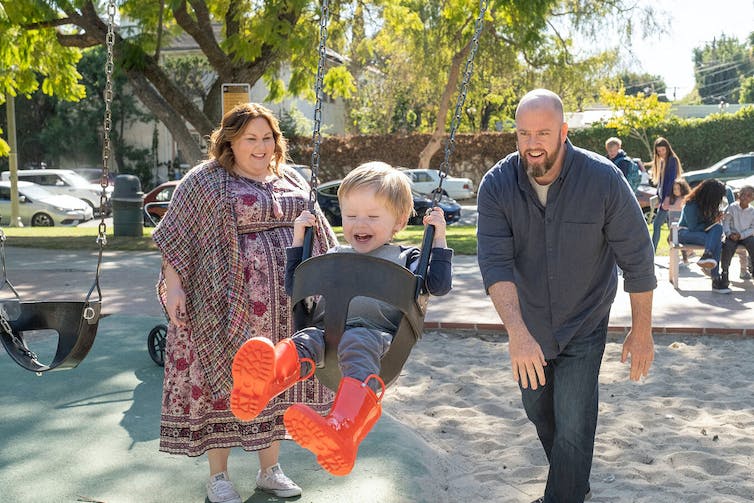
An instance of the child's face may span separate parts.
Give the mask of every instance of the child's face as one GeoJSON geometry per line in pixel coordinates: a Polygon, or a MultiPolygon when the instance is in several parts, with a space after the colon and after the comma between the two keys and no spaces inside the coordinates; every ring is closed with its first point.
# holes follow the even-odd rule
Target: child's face
{"type": "Polygon", "coordinates": [[[679,184],[674,184],[673,187],[673,192],[675,196],[681,196],[681,188],[679,184]]]}
{"type": "Polygon", "coordinates": [[[393,211],[389,209],[384,198],[377,196],[374,189],[366,187],[354,190],[347,194],[340,197],[340,203],[344,238],[357,253],[368,253],[391,241],[393,235],[404,227],[405,223],[395,215],[393,211]]]}

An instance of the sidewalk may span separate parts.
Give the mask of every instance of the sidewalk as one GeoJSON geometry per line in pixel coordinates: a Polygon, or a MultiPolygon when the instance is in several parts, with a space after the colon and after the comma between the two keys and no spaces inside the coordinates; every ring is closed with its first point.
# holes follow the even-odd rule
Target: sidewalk
{"type": "MultiPolygon", "coordinates": [[[[206,457],[189,458],[158,453],[158,440],[162,371],[150,359],[145,346],[148,330],[165,320],[153,292],[160,263],[159,254],[149,252],[106,252],[101,274],[104,313],[92,351],[77,369],[37,376],[16,366],[5,353],[0,354],[0,379],[4,384],[0,402],[3,418],[0,422],[0,486],[3,500],[21,503],[51,502],[162,503],[202,501],[207,470],[206,457]]],[[[355,469],[349,477],[332,477],[318,467],[312,455],[291,442],[283,442],[281,459],[287,473],[305,488],[304,502],[415,503],[456,503],[447,495],[449,481],[469,476],[468,467],[452,465],[446,452],[420,439],[412,425],[400,423],[385,413],[361,448],[355,469]]],[[[666,264],[658,259],[659,287],[655,294],[655,326],[657,332],[709,333],[751,335],[754,331],[754,284],[735,281],[732,295],[711,294],[709,280],[694,270],[682,271],[682,291],[675,291],[667,280],[666,264]]],[[[25,300],[83,298],[93,282],[96,253],[9,248],[7,255],[8,276],[25,300]]],[[[432,299],[427,317],[427,327],[500,329],[499,319],[483,291],[475,257],[456,257],[454,289],[448,296],[432,299]]],[[[254,491],[257,456],[233,449],[229,469],[246,503],[284,500],[254,491]]],[[[630,323],[630,305],[621,285],[612,313],[611,325],[621,331],[630,323]]],[[[498,481],[505,502],[525,502],[534,498],[523,489],[498,481]]],[[[483,500],[482,493],[468,495],[467,501],[483,500]]]]}

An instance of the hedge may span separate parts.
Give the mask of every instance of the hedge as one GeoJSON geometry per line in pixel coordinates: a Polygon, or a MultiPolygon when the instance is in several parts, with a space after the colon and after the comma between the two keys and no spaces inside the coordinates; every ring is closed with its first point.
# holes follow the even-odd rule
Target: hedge
{"type": "MultiPolygon", "coordinates": [[[[659,135],[667,138],[680,158],[685,171],[704,168],[727,156],[743,152],[754,151],[754,107],[746,107],[733,114],[715,114],[704,119],[671,119],[660,127],[647,131],[651,142],[659,135]]],[[[357,165],[367,161],[380,160],[396,166],[417,167],[419,154],[429,141],[431,134],[404,134],[382,135],[328,136],[323,138],[321,148],[320,181],[341,178],[357,165]]],[[[516,150],[515,135],[510,132],[484,132],[473,134],[457,134],[449,171],[451,175],[471,178],[477,186],[486,171],[506,155],[516,150]]],[[[611,136],[616,136],[616,130],[599,125],[570,131],[568,136],[575,145],[604,154],[604,141],[611,136]]],[[[289,138],[291,156],[296,163],[311,164],[312,145],[310,137],[289,138]]],[[[650,158],[645,148],[637,139],[622,137],[624,149],[631,157],[640,157],[647,162],[650,158]]],[[[445,155],[441,148],[432,158],[431,166],[438,169],[445,155]]]]}

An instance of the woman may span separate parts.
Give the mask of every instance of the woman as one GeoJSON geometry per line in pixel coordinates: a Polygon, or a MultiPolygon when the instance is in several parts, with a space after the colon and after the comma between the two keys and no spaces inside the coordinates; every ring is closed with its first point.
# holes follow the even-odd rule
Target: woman
{"type": "Polygon", "coordinates": [[[697,263],[700,267],[711,270],[712,284],[712,291],[718,293],[730,293],[731,291],[723,282],[719,273],[719,264],[721,256],[723,228],[721,223],[723,215],[720,207],[725,199],[727,205],[726,190],[724,184],[715,179],[709,179],[704,181],[688,194],[681,214],[678,237],[681,244],[691,244],[704,246],[704,252],[697,263]]]}
{"type": "MultiPolygon", "coordinates": [[[[195,456],[207,453],[210,475],[206,490],[210,502],[242,502],[227,475],[227,462],[232,446],[258,452],[260,465],[256,486],[279,497],[299,496],[301,489],[283,473],[278,464],[279,440],[287,438],[282,416],[291,404],[304,401],[320,412],[329,411],[333,393],[311,380],[297,385],[275,399],[254,421],[241,422],[230,412],[229,395],[232,385],[231,358],[246,339],[262,335],[276,342],[293,333],[289,301],[284,289],[285,249],[292,241],[294,220],[308,204],[308,186],[295,171],[283,166],[287,146],[276,119],[268,109],[256,104],[240,104],[227,113],[210,139],[209,160],[192,169],[177,188],[168,211],[154,232],[154,239],[163,254],[163,272],[157,290],[170,321],[167,338],[160,437],[160,451],[195,456]]],[[[336,243],[333,232],[323,219],[318,220],[313,254],[322,253],[336,243]]]]}
{"type": "Polygon", "coordinates": [[[673,185],[676,179],[680,178],[683,172],[681,164],[679,159],[666,139],[662,137],[658,137],[654,143],[654,154],[652,162],[652,179],[657,188],[657,193],[659,202],[659,206],[653,222],[653,232],[652,239],[655,251],[657,250],[661,233],[662,225],[668,222],[668,212],[670,208],[670,199],[673,189],[673,185]]]}

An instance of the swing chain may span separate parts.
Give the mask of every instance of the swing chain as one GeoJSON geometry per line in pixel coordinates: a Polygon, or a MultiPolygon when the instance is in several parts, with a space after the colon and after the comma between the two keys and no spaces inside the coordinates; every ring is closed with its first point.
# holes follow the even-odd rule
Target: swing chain
{"type": "Polygon", "coordinates": [[[469,53],[465,64],[461,87],[456,103],[453,117],[451,122],[450,133],[445,145],[444,154],[444,159],[438,171],[439,177],[439,183],[433,194],[432,206],[436,207],[442,196],[442,186],[444,179],[448,176],[449,166],[449,161],[455,146],[455,135],[461,120],[461,114],[468,90],[468,86],[473,72],[473,62],[478,48],[480,36],[483,28],[485,12],[487,11],[489,0],[480,0],[479,14],[476,20],[475,25],[474,32],[469,53]]]}
{"type": "Polygon", "coordinates": [[[0,328],[10,336],[14,345],[19,350],[27,357],[33,360],[38,360],[38,355],[28,349],[13,331],[9,323],[7,314],[4,306],[0,308],[0,328]]]}
{"type": "Polygon", "coordinates": [[[101,250],[107,243],[106,235],[105,210],[107,203],[107,197],[106,190],[109,184],[109,166],[111,155],[111,147],[110,136],[112,125],[112,113],[111,109],[113,98],[113,72],[114,68],[113,57],[115,36],[114,31],[115,17],[116,9],[115,0],[109,0],[107,7],[107,24],[106,47],[107,52],[105,68],[106,80],[104,93],[105,101],[105,112],[103,128],[103,145],[102,174],[100,182],[101,188],[99,208],[101,219],[98,229],[98,236],[97,240],[101,250]]]}
{"type": "Polygon", "coordinates": [[[311,172],[309,202],[309,210],[313,212],[316,200],[318,181],[318,176],[320,161],[320,150],[322,138],[321,133],[323,83],[326,58],[326,44],[328,36],[327,23],[329,15],[329,0],[322,0],[320,19],[320,32],[318,54],[319,55],[315,86],[316,102],[314,110],[314,125],[312,138],[313,144],[313,149],[311,159],[311,172]]]}

